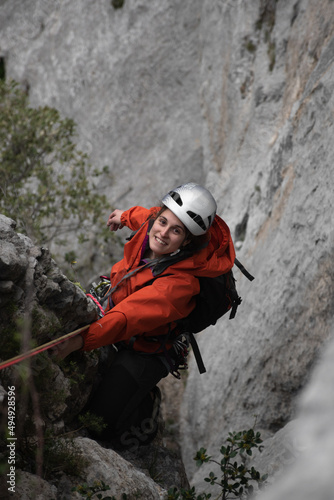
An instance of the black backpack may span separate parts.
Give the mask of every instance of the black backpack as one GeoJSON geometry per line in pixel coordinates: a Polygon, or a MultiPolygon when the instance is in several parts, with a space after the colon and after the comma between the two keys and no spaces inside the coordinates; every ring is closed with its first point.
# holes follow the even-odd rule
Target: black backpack
{"type": "MultiPolygon", "coordinates": [[[[193,351],[200,373],[205,373],[206,371],[194,334],[201,332],[211,325],[215,325],[218,319],[230,311],[229,319],[233,319],[242,300],[237,291],[235,281],[232,270],[217,277],[212,278],[206,277],[199,277],[200,287],[200,292],[196,297],[196,305],[193,311],[185,318],[178,321],[176,331],[187,336],[191,344],[193,351]]],[[[251,282],[254,278],[236,258],[235,264],[251,282]]]]}
{"type": "MultiPolygon", "coordinates": [[[[147,338],[153,341],[159,341],[160,346],[158,352],[164,352],[170,366],[170,371],[175,377],[180,378],[178,368],[182,366],[186,367],[186,357],[188,353],[186,346],[179,338],[183,336],[190,342],[200,373],[205,373],[206,371],[194,334],[201,332],[211,325],[215,325],[218,319],[230,311],[229,319],[233,319],[242,300],[236,289],[235,280],[232,270],[217,277],[198,277],[200,284],[200,291],[196,298],[196,305],[192,312],[185,318],[177,321],[176,327],[167,334],[159,338],[147,338]],[[171,342],[179,355],[179,361],[171,358],[171,354],[167,351],[166,345],[171,342]],[[177,365],[175,368],[175,361],[177,365]]],[[[102,281],[97,285],[93,283],[89,295],[95,302],[104,303],[106,292],[109,287],[110,281],[106,276],[101,276],[102,281]]],[[[251,282],[254,278],[236,258],[234,263],[251,282]]],[[[160,272],[166,269],[171,262],[171,259],[166,259],[162,264],[160,272]]],[[[147,286],[153,283],[161,275],[157,275],[144,286],[147,286]]],[[[128,347],[133,347],[136,337],[133,336],[128,347]]]]}

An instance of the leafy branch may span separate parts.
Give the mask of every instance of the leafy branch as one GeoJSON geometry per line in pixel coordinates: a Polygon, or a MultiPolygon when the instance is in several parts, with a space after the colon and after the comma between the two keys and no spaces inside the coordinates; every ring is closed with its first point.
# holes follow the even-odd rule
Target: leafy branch
{"type": "MultiPolygon", "coordinates": [[[[94,481],[93,485],[89,486],[89,485],[85,483],[72,488],[72,492],[78,492],[83,498],[87,500],[95,498],[99,499],[110,500],[116,500],[114,496],[110,497],[111,496],[102,496],[102,492],[110,490],[110,487],[102,481],[94,481]]],[[[121,497],[122,500],[127,500],[128,498],[127,494],[123,493],[121,497]]]]}
{"type": "MultiPolygon", "coordinates": [[[[261,488],[267,479],[267,475],[262,475],[254,467],[248,468],[245,464],[246,455],[251,456],[254,448],[258,448],[261,453],[263,447],[261,445],[262,441],[260,432],[256,432],[252,429],[236,432],[230,432],[225,445],[221,446],[220,451],[222,458],[220,462],[207,455],[207,449],[201,448],[197,452],[194,458],[198,467],[206,463],[212,463],[216,465],[220,468],[221,475],[220,480],[215,472],[210,472],[208,477],[203,480],[213,486],[217,485],[221,488],[221,492],[218,498],[222,498],[222,500],[227,500],[233,497],[240,497],[244,494],[250,495],[254,489],[253,483],[255,483],[261,488]],[[238,454],[241,459],[241,464],[236,459],[238,454]]],[[[211,498],[211,493],[202,493],[197,495],[194,487],[190,490],[186,490],[182,489],[179,491],[175,488],[168,491],[168,500],[205,500],[211,498]]]]}
{"type": "Polygon", "coordinates": [[[93,169],[88,160],[88,156],[77,148],[74,141],[76,136],[76,125],[72,119],[62,118],[57,110],[47,106],[34,108],[29,106],[27,94],[13,81],[7,82],[0,80],[0,212],[16,220],[19,229],[36,242],[47,244],[62,235],[76,232],[82,239],[90,228],[105,225],[101,218],[105,215],[106,197],[98,192],[98,182],[100,177],[108,172],[108,166],[100,170],[93,169]]]}

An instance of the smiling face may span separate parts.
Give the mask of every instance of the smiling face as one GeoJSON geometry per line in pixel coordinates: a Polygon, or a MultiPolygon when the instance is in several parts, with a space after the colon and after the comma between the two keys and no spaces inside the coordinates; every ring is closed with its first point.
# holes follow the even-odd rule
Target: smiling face
{"type": "Polygon", "coordinates": [[[185,227],[181,221],[168,209],[165,209],[156,219],[149,233],[149,246],[152,252],[154,258],[158,258],[164,255],[173,253],[188,242],[186,238],[187,234],[185,227]]]}

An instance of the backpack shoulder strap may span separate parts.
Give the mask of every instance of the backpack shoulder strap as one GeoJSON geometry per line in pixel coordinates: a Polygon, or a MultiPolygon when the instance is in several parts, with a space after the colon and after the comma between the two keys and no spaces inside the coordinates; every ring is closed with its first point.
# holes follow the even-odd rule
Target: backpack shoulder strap
{"type": "Polygon", "coordinates": [[[235,258],[234,264],[238,267],[243,274],[251,281],[255,280],[254,279],[254,278],[245,268],[237,258],[235,258]]]}
{"type": "Polygon", "coordinates": [[[187,333],[191,345],[192,347],[194,356],[197,363],[198,369],[200,373],[201,374],[205,373],[206,369],[200,352],[197,342],[193,333],[187,333]]]}

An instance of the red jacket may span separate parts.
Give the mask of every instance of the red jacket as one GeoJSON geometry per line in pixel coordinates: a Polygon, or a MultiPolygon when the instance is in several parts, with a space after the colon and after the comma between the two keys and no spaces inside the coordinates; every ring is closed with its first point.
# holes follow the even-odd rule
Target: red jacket
{"type": "MultiPolygon", "coordinates": [[[[235,252],[229,229],[225,222],[217,215],[209,231],[210,238],[207,247],[201,250],[190,257],[172,264],[164,271],[151,284],[147,285],[154,276],[152,269],[148,267],[136,273],[122,282],[112,295],[114,307],[108,310],[103,318],[91,324],[87,333],[83,335],[84,341],[83,350],[88,351],[102,346],[116,343],[120,341],[128,342],[133,336],[138,336],[133,349],[145,352],[154,352],[157,348],[156,343],[146,341],[147,337],[167,334],[170,323],[185,317],[195,308],[195,295],[199,293],[199,282],[196,276],[205,276],[214,277],[229,271],[234,264],[235,252]]],[[[114,265],[111,271],[111,283],[114,287],[125,274],[139,267],[148,230],[149,222],[148,218],[152,217],[160,210],[157,206],[148,210],[142,207],[134,207],[122,213],[121,222],[132,230],[137,230],[135,236],[124,246],[124,256],[122,260],[114,265]]]]}

